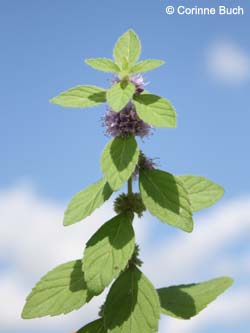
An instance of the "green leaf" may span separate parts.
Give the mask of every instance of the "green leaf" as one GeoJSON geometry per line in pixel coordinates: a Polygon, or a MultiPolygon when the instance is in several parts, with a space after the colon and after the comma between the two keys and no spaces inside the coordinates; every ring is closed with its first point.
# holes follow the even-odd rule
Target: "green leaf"
{"type": "Polygon", "coordinates": [[[233,281],[231,278],[226,277],[222,277],[207,281],[202,283],[185,285],[175,286],[159,289],[158,292],[160,299],[161,305],[161,309],[162,313],[174,317],[184,319],[189,319],[197,314],[213,301],[221,294],[232,285],[233,281]]]}
{"type": "Polygon", "coordinates": [[[91,214],[95,209],[100,207],[105,201],[109,199],[112,194],[112,190],[108,184],[105,179],[102,179],[97,182],[76,194],[70,202],[64,215],[64,222],[63,222],[65,226],[71,225],[82,220],[91,214]]]}
{"type": "Polygon", "coordinates": [[[157,169],[140,169],[139,183],[142,199],[146,207],[150,213],[158,218],[162,221],[188,232],[191,232],[193,228],[193,224],[190,201],[189,200],[188,195],[183,185],[179,180],[171,174],[157,169]]]}
{"type": "Polygon", "coordinates": [[[104,328],[103,319],[98,319],[88,324],[76,332],[74,333],[107,333],[107,330],[104,328]]]}
{"type": "Polygon", "coordinates": [[[60,265],[45,275],[36,285],[28,297],[22,313],[22,318],[27,319],[37,318],[47,316],[54,316],[68,313],[81,307],[93,297],[90,294],[87,290],[82,269],[82,264],[81,260],[76,260],[60,265]]]}
{"type": "Polygon", "coordinates": [[[93,68],[104,72],[118,73],[120,72],[120,68],[111,60],[106,58],[92,58],[90,59],[86,59],[85,62],[87,64],[93,68]]]}
{"type": "Polygon", "coordinates": [[[85,85],[83,86],[79,85],[61,93],[57,96],[51,99],[50,102],[65,107],[81,108],[85,108],[99,105],[106,102],[106,90],[103,89],[98,87],[89,85],[85,85]]]}
{"type": "Polygon", "coordinates": [[[139,151],[136,140],[133,136],[128,136],[126,137],[117,137],[111,140],[105,147],[101,157],[101,167],[105,177],[111,187],[114,191],[118,190],[130,177],[134,171],[138,161],[139,155],[139,151]]]}
{"type": "Polygon", "coordinates": [[[140,62],[136,64],[131,68],[130,73],[131,74],[146,72],[154,69],[164,64],[165,62],[161,60],[157,60],[149,59],[140,62]]]}
{"type": "Polygon", "coordinates": [[[178,179],[181,180],[189,195],[189,198],[191,202],[192,211],[194,212],[204,208],[206,208],[212,205],[222,197],[224,193],[224,189],[219,185],[204,177],[199,176],[187,175],[182,176],[178,176],[178,179]]]}
{"type": "Polygon", "coordinates": [[[114,58],[119,67],[123,69],[128,69],[125,67],[132,67],[138,59],[140,56],[141,50],[141,46],[140,41],[138,37],[134,31],[130,29],[124,34],[119,38],[115,45],[113,53],[114,58]]]}
{"type": "Polygon", "coordinates": [[[136,111],[141,119],[145,122],[157,127],[168,127],[172,128],[176,127],[176,113],[173,107],[169,101],[156,95],[151,94],[147,93],[142,94],[134,95],[134,102],[136,109],[136,111]]]}
{"type": "Polygon", "coordinates": [[[118,279],[114,283],[111,288],[107,297],[104,307],[104,323],[109,333],[152,333],[158,332],[158,323],[160,315],[160,308],[159,299],[156,291],[151,283],[141,271],[136,267],[131,267],[120,275],[118,279]]]}
{"type": "Polygon", "coordinates": [[[134,231],[132,226],[133,214],[122,213],[122,214],[116,216],[106,223],[91,237],[86,246],[83,259],[83,266],[85,273],[85,278],[89,291],[95,295],[99,295],[126,266],[133,253],[135,245],[134,231]]]}
{"type": "Polygon", "coordinates": [[[112,110],[118,112],[127,105],[132,98],[135,92],[135,85],[130,82],[122,81],[114,85],[109,89],[107,91],[107,101],[112,110]]]}

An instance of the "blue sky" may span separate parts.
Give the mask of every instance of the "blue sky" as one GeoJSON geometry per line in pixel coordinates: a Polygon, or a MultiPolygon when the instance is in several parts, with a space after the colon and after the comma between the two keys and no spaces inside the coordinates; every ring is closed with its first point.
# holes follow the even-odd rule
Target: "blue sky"
{"type": "MultiPolygon", "coordinates": [[[[143,150],[151,157],[159,157],[160,167],[176,174],[190,173],[207,176],[223,185],[226,191],[222,204],[250,196],[248,172],[250,168],[249,149],[250,134],[249,130],[250,46],[249,40],[250,26],[250,4],[246,1],[189,1],[131,0],[123,1],[105,0],[98,3],[90,0],[60,1],[10,1],[1,3],[0,26],[1,44],[0,63],[1,119],[0,162],[1,168],[0,189],[3,194],[16,188],[26,191],[26,187],[34,189],[35,193],[48,203],[57,205],[61,209],[76,192],[101,177],[99,156],[108,138],[103,135],[104,130],[101,126],[101,118],[105,111],[103,106],[84,110],[72,109],[63,109],[55,105],[49,104],[48,100],[62,91],[79,84],[92,84],[108,88],[110,76],[92,69],[82,62],[87,57],[111,57],[113,44],[119,36],[129,28],[133,28],[140,36],[143,46],[142,59],[151,58],[165,59],[167,65],[146,75],[146,80],[150,82],[148,90],[168,98],[175,106],[178,116],[178,129],[157,129],[152,137],[140,143],[143,150]],[[169,4],[177,4],[210,6],[219,4],[236,5],[241,4],[245,9],[245,16],[210,17],[166,16],[164,8],[169,4]]],[[[245,253],[250,253],[246,237],[228,244],[224,254],[234,256],[243,248],[245,253]]],[[[16,265],[6,256],[0,257],[3,274],[8,266],[16,265]]],[[[154,230],[154,238],[159,239],[165,227],[159,223],[154,230]]],[[[8,325],[4,332],[15,333],[15,326],[8,325]]],[[[234,326],[238,333],[246,332],[239,323],[234,326]]],[[[204,332],[212,333],[216,331],[211,324],[204,332]]],[[[224,333],[223,322],[219,332],[224,333]]]]}

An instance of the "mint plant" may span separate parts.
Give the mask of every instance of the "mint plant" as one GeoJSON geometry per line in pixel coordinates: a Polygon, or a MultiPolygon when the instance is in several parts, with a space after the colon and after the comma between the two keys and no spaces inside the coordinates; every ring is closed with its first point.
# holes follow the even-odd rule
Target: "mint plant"
{"type": "Polygon", "coordinates": [[[103,178],[76,194],[69,204],[64,216],[64,225],[68,226],[83,220],[110,198],[113,193],[120,190],[127,182],[127,191],[117,196],[114,202],[115,216],[101,226],[87,243],[82,258],[60,265],[45,275],[36,285],[27,298],[22,314],[23,319],[27,319],[65,314],[78,309],[102,292],[112,283],[105,301],[99,313],[99,318],[80,329],[77,333],[151,333],[158,332],[158,324],[161,314],[183,319],[189,319],[197,314],[232,284],[232,278],[221,277],[203,283],[165,287],[157,290],[141,270],[142,262],[139,256],[139,247],[136,243],[133,222],[135,214],[141,218],[146,210],[163,222],[187,232],[193,232],[193,213],[214,204],[223,194],[222,187],[203,177],[190,175],[178,176],[158,169],[154,160],[146,156],[138,146],[136,137],[143,138],[149,135],[153,127],[163,127],[172,128],[176,127],[176,113],[170,102],[166,99],[146,91],[143,73],[161,66],[164,62],[160,60],[146,60],[137,62],[141,52],[140,40],[133,30],[129,30],[116,41],[113,53],[114,60],[103,58],[87,59],[86,63],[95,69],[114,74],[111,86],[107,89],[89,85],[80,85],[63,92],[50,101],[63,107],[88,108],[104,103],[108,103],[108,109],[103,118],[103,124],[106,128],[106,134],[112,137],[101,154],[101,166],[103,178]],[[139,182],[139,194],[133,191],[134,182],[139,182]]]}

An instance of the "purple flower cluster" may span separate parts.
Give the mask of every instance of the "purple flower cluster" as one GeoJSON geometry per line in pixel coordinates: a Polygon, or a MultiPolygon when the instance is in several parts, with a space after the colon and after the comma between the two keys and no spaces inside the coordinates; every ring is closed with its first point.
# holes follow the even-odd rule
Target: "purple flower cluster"
{"type": "Polygon", "coordinates": [[[150,125],[142,121],[138,116],[136,112],[134,104],[130,102],[119,112],[115,112],[109,109],[106,114],[103,118],[103,123],[106,128],[106,133],[114,137],[121,136],[126,136],[130,134],[134,136],[138,136],[142,138],[149,135],[151,127],[150,125]]]}

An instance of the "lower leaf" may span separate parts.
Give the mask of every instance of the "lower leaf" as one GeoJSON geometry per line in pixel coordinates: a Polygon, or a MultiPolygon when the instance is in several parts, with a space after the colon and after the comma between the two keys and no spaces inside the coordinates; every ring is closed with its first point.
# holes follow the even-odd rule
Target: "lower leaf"
{"type": "Polygon", "coordinates": [[[54,316],[68,313],[81,307],[92,298],[92,297],[87,289],[82,270],[82,264],[81,260],[76,260],[60,265],[45,275],[36,285],[32,290],[32,291],[27,298],[22,314],[22,319],[29,319],[47,316],[54,316]]]}
{"type": "Polygon", "coordinates": [[[162,313],[170,316],[182,319],[189,319],[194,316],[195,316],[209,304],[217,298],[221,294],[232,285],[233,281],[231,278],[226,277],[222,277],[207,281],[202,283],[185,285],[174,286],[166,288],[157,289],[161,304],[161,309],[162,313]]]}
{"type": "Polygon", "coordinates": [[[102,179],[97,182],[93,184],[85,189],[79,192],[74,196],[70,202],[64,215],[64,220],[63,222],[65,226],[69,226],[82,220],[88,216],[92,214],[95,209],[100,207],[105,201],[109,199],[112,194],[112,190],[108,184],[105,179],[102,179]]]}
{"type": "Polygon", "coordinates": [[[84,252],[83,265],[85,273],[85,279],[89,290],[95,295],[100,294],[122,270],[124,270],[129,260],[133,253],[135,245],[134,231],[132,225],[133,217],[133,213],[121,213],[104,224],[91,238],[87,243],[86,248],[84,252]]]}
{"type": "Polygon", "coordinates": [[[171,174],[161,170],[153,169],[140,169],[139,185],[142,198],[144,204],[151,214],[157,217],[162,221],[179,228],[187,232],[191,232],[193,228],[193,224],[191,206],[189,199],[188,194],[181,181],[180,181],[171,174]]]}
{"type": "Polygon", "coordinates": [[[109,333],[154,333],[158,332],[158,323],[160,315],[160,308],[159,299],[156,291],[151,283],[141,271],[136,267],[130,267],[129,269],[122,273],[112,286],[108,295],[104,308],[104,323],[109,333]]]}
{"type": "Polygon", "coordinates": [[[187,175],[186,175],[176,177],[182,182],[188,193],[191,204],[192,210],[194,212],[208,207],[212,205],[220,199],[224,193],[224,189],[219,185],[204,177],[199,176],[187,175]]]}

